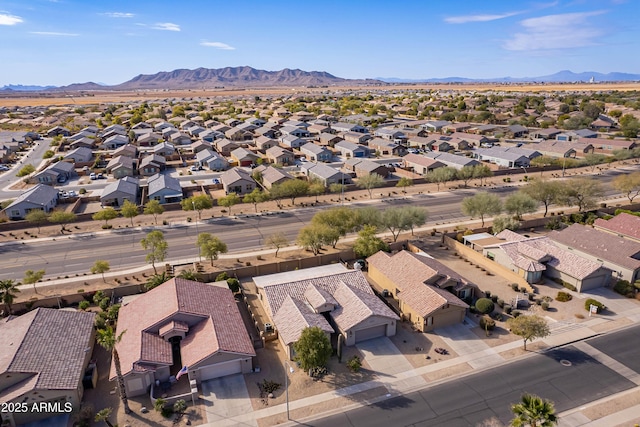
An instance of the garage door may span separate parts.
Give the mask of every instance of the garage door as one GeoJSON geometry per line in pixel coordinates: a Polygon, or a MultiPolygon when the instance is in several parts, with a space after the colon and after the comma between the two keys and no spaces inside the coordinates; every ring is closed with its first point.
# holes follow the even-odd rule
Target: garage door
{"type": "Polygon", "coordinates": [[[201,380],[206,380],[220,377],[234,374],[242,372],[241,367],[241,360],[232,360],[234,361],[223,362],[208,366],[201,369],[200,368],[201,380]]]}
{"type": "Polygon", "coordinates": [[[356,331],[355,334],[355,343],[359,342],[374,338],[381,337],[386,335],[386,324],[376,326],[356,331]]]}

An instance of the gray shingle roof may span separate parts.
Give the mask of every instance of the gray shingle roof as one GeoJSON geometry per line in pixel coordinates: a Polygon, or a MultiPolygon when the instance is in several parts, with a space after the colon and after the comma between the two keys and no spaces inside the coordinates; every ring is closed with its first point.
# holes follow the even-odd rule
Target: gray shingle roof
{"type": "Polygon", "coordinates": [[[149,197],[155,194],[164,189],[172,190],[177,193],[182,194],[182,189],[179,180],[169,175],[159,174],[155,174],[148,179],[148,187],[149,197]]]}
{"type": "Polygon", "coordinates": [[[50,186],[41,184],[36,185],[22,194],[11,203],[5,210],[8,210],[15,205],[26,201],[27,202],[39,205],[44,205],[48,203],[53,199],[57,199],[58,195],[58,190],[50,186]]]}

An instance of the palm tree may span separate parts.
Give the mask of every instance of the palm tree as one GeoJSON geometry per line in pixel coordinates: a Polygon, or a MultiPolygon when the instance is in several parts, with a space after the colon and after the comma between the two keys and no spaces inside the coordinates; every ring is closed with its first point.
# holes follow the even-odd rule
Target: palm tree
{"type": "Polygon", "coordinates": [[[172,277],[165,272],[163,272],[159,274],[155,274],[149,278],[145,285],[145,289],[148,291],[162,284],[167,281],[172,277]]]}
{"type": "Polygon", "coordinates": [[[95,418],[95,422],[98,422],[103,421],[110,427],[114,427],[112,423],[110,422],[109,418],[112,412],[112,408],[108,407],[103,409],[96,413],[95,418]]]}
{"type": "Polygon", "coordinates": [[[120,397],[123,403],[125,413],[128,414],[132,411],[129,407],[128,400],[126,393],[124,378],[122,374],[120,360],[116,347],[116,345],[120,342],[123,335],[126,331],[121,332],[120,334],[116,336],[115,332],[111,326],[107,326],[107,329],[98,329],[96,339],[99,344],[108,351],[112,352],[116,373],[120,397]]]}
{"type": "Polygon", "coordinates": [[[552,402],[535,395],[524,393],[520,403],[510,405],[515,418],[511,422],[511,427],[550,427],[556,425],[558,420],[556,415],[554,406],[552,402]]]}
{"type": "Polygon", "coordinates": [[[21,292],[16,285],[14,280],[10,279],[0,280],[0,301],[7,306],[8,314],[12,314],[11,306],[13,303],[17,293],[21,292]]]}

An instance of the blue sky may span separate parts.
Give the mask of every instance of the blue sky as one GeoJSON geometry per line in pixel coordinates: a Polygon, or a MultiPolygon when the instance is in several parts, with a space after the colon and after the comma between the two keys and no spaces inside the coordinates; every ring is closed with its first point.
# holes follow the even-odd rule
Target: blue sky
{"type": "Polygon", "coordinates": [[[121,83],[139,75],[184,68],[216,68],[245,65],[267,70],[294,68],[328,72],[344,78],[397,77],[411,79],[456,76],[475,78],[541,76],[562,70],[640,73],[640,0],[565,0],[533,2],[509,0],[393,0],[326,0],[321,2],[264,0],[192,0],[185,2],[156,0],[116,1],[72,0],[0,0],[0,85],[11,84],[61,85],[91,81],[109,84],[121,83]]]}

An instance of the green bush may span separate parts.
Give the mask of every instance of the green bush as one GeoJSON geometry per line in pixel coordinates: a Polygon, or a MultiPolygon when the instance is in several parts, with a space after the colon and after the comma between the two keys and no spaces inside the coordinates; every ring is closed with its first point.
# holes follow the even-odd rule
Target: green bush
{"type": "Polygon", "coordinates": [[[512,283],[511,286],[512,289],[517,292],[519,288],[518,284],[516,283],[512,283]]]}
{"type": "Polygon", "coordinates": [[[556,300],[560,302],[567,302],[571,300],[572,300],[572,295],[568,293],[561,291],[559,291],[556,297],[556,300]]]}
{"type": "Polygon", "coordinates": [[[486,299],[487,298],[491,298],[492,293],[490,292],[492,291],[487,291],[489,290],[485,291],[484,291],[486,299]]]}
{"type": "Polygon", "coordinates": [[[87,190],[83,187],[81,188],[80,188],[78,192],[80,193],[78,194],[86,194],[87,192],[87,190]]]}
{"type": "Polygon", "coordinates": [[[54,156],[55,153],[51,150],[47,150],[44,154],[42,158],[44,159],[48,159],[54,156]]]}
{"type": "Polygon", "coordinates": [[[505,304],[504,306],[504,310],[505,314],[511,314],[512,310],[512,306],[509,304],[505,304]]]}
{"type": "Polygon", "coordinates": [[[497,302],[498,298],[498,296],[496,295],[492,295],[491,297],[491,301],[495,303],[497,302]]]}
{"type": "Polygon", "coordinates": [[[585,301],[585,302],[584,306],[587,311],[590,311],[591,304],[597,307],[597,313],[600,313],[606,309],[606,306],[600,302],[594,299],[590,298],[585,301]]]}
{"type": "Polygon", "coordinates": [[[541,304],[541,308],[545,311],[547,311],[549,308],[549,302],[543,301],[541,304]]]}
{"type": "Polygon", "coordinates": [[[490,299],[486,298],[481,298],[476,301],[475,306],[477,311],[483,314],[489,314],[493,312],[495,308],[494,304],[490,299]]]}
{"type": "Polygon", "coordinates": [[[634,290],[634,286],[629,283],[629,281],[625,280],[618,280],[616,284],[614,286],[614,291],[622,295],[632,297],[633,295],[634,290]]]}
{"type": "Polygon", "coordinates": [[[347,366],[351,371],[355,373],[359,372],[362,366],[362,362],[359,356],[355,355],[354,356],[350,358],[347,362],[347,366]]]}
{"type": "Polygon", "coordinates": [[[517,310],[513,310],[512,312],[512,316],[515,318],[519,317],[521,314],[521,312],[517,310]]]}
{"type": "Polygon", "coordinates": [[[221,281],[225,281],[230,278],[226,272],[223,272],[218,275],[215,280],[216,282],[221,281]]]}
{"type": "Polygon", "coordinates": [[[237,293],[240,289],[240,287],[238,279],[234,278],[229,278],[226,280],[229,288],[232,292],[237,293]]]}
{"type": "Polygon", "coordinates": [[[495,328],[496,324],[495,320],[487,316],[484,316],[480,318],[479,325],[482,329],[487,331],[492,330],[495,328]]]}
{"type": "Polygon", "coordinates": [[[504,300],[503,299],[499,299],[497,300],[497,304],[500,308],[504,308],[505,304],[504,300]]]}
{"type": "Polygon", "coordinates": [[[89,301],[84,300],[79,303],[79,309],[85,311],[90,305],[89,301]]]}

